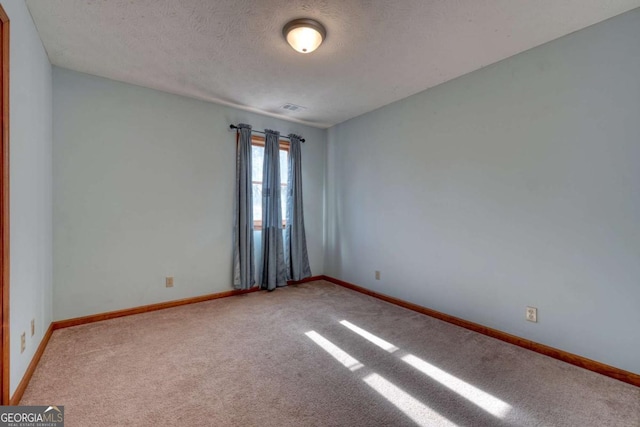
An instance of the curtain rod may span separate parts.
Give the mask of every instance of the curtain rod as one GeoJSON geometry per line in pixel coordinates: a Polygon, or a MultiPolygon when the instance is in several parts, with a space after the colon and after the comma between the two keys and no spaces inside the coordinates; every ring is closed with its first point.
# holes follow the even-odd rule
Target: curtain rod
{"type": "MultiPolygon", "coordinates": [[[[253,130],[250,130],[254,133],[259,133],[264,135],[266,133],[261,131],[251,129],[253,130]]],[[[231,124],[229,126],[230,129],[238,129],[237,125],[231,124]]],[[[290,139],[288,136],[280,136],[280,138],[283,138],[290,139]]],[[[306,139],[302,138],[299,140],[303,143],[306,141],[304,140],[306,139]]]]}

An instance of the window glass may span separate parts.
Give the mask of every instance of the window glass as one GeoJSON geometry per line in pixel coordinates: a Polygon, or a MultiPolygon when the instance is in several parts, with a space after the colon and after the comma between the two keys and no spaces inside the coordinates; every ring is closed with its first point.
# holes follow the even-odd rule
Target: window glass
{"type": "MultiPolygon", "coordinates": [[[[253,201],[253,210],[254,228],[258,229],[262,229],[262,184],[263,174],[264,148],[263,141],[255,138],[252,147],[252,167],[253,201]]],[[[288,175],[288,147],[285,145],[281,145],[279,154],[280,168],[281,198],[281,205],[283,225],[286,218],[286,203],[288,175]]]]}
{"type": "Polygon", "coordinates": [[[281,186],[281,202],[282,216],[283,224],[286,220],[286,206],[287,194],[288,172],[288,150],[281,149],[279,153],[280,155],[280,164],[281,186]]]}

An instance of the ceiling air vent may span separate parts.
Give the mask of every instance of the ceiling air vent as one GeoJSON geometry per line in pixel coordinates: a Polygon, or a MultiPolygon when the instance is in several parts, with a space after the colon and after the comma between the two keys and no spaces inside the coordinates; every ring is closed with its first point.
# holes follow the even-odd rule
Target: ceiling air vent
{"type": "Polygon", "coordinates": [[[286,111],[293,112],[298,112],[306,110],[306,107],[301,106],[289,103],[287,103],[280,107],[280,108],[286,111]]]}

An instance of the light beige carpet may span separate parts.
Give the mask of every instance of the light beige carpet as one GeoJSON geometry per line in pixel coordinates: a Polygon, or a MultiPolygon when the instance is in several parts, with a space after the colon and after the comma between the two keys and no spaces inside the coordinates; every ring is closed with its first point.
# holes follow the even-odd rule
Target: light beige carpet
{"type": "Polygon", "coordinates": [[[278,289],[271,293],[259,292],[55,331],[20,404],[65,405],[66,426],[416,426],[640,426],[640,389],[632,386],[502,342],[325,282],[315,282],[278,289]]]}

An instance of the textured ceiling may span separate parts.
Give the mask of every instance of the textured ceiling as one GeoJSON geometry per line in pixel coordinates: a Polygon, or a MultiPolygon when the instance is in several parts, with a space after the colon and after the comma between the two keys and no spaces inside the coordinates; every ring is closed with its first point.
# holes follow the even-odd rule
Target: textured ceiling
{"type": "Polygon", "coordinates": [[[235,106],[321,127],[333,125],[603,20],[640,6],[639,0],[241,0],[26,0],[51,61],[54,65],[147,87],[235,106]],[[316,18],[327,28],[327,40],[317,51],[308,55],[298,54],[286,44],[280,29],[290,20],[302,17],[316,18]],[[307,107],[304,111],[289,112],[280,108],[285,102],[307,107]]]}

